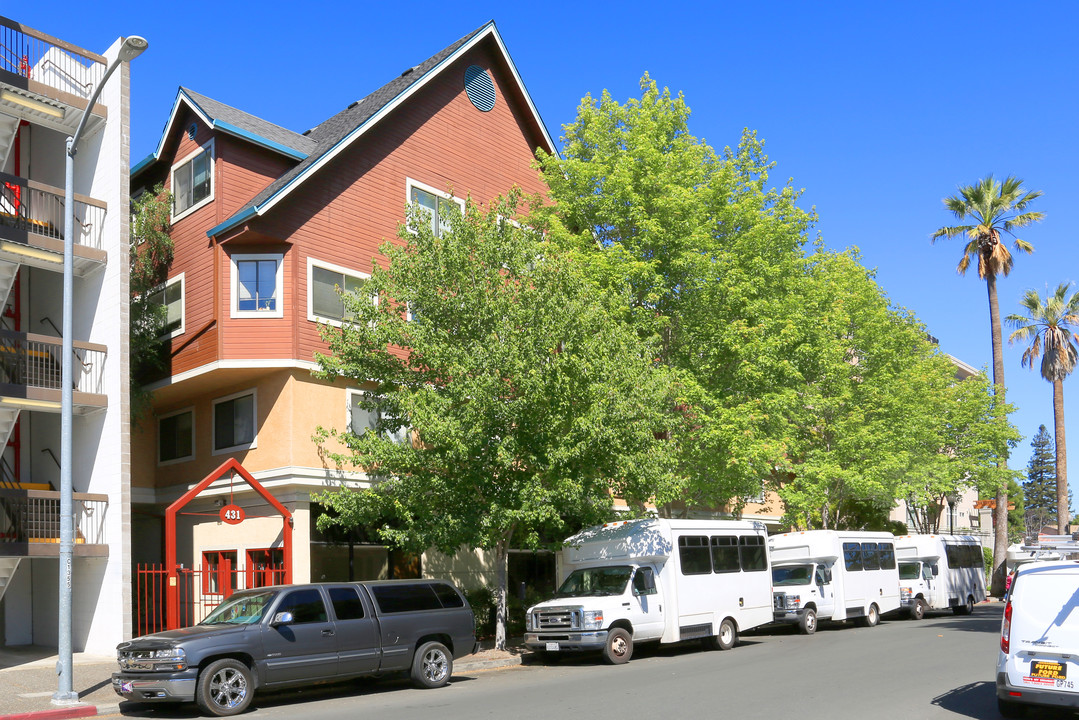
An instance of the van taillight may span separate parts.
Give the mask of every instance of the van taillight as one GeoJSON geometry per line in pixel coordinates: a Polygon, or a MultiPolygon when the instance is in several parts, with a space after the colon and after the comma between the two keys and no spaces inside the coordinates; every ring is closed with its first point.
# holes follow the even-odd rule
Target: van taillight
{"type": "Polygon", "coordinates": [[[1004,611],[1004,619],[1002,627],[1000,645],[1001,651],[1006,654],[1009,653],[1010,643],[1010,631],[1012,612],[1012,604],[1009,599],[1004,611]]]}

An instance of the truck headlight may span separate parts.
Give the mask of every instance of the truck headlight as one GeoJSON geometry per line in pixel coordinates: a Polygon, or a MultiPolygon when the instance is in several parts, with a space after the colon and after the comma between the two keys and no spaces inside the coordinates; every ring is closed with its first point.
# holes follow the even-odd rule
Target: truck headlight
{"type": "Polygon", "coordinates": [[[786,608],[797,609],[800,605],[800,595],[792,595],[788,594],[786,597],[786,608]]]}
{"type": "Polygon", "coordinates": [[[911,600],[912,593],[911,588],[907,587],[900,587],[900,598],[902,604],[909,604],[911,600]]]}
{"type": "Polygon", "coordinates": [[[582,630],[598,630],[603,628],[603,611],[592,611],[586,610],[582,612],[582,630]]]}
{"type": "Polygon", "coordinates": [[[532,613],[531,608],[526,612],[525,623],[525,627],[526,631],[533,631],[533,617],[532,613]]]}

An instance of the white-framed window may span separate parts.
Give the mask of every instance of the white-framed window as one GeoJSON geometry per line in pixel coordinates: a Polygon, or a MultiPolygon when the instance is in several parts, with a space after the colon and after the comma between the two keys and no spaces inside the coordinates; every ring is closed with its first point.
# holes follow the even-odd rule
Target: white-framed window
{"type": "Polygon", "coordinates": [[[257,393],[255,389],[249,389],[213,400],[212,416],[213,451],[214,455],[248,449],[257,448],[257,393]]]}
{"type": "Polygon", "coordinates": [[[170,338],[185,333],[185,274],[181,273],[177,276],[168,280],[149,294],[149,300],[152,304],[163,305],[166,309],[165,325],[162,329],[162,338],[170,338]]]}
{"type": "Polygon", "coordinates": [[[172,221],[176,221],[213,200],[214,194],[213,172],[214,168],[214,144],[212,141],[173,164],[171,171],[173,202],[172,221]]]}
{"type": "Polygon", "coordinates": [[[230,257],[231,271],[231,318],[246,318],[283,317],[283,254],[235,254],[230,257]]]}
{"type": "Polygon", "coordinates": [[[345,309],[341,291],[355,293],[361,290],[369,275],[325,262],[319,261],[309,257],[307,262],[308,268],[307,306],[309,320],[326,322],[330,324],[340,324],[343,320],[352,320],[352,314],[345,309]]]}
{"type": "Polygon", "coordinates": [[[183,462],[193,459],[195,454],[194,433],[195,414],[194,409],[189,407],[162,415],[158,420],[158,464],[163,465],[183,462]]]}
{"type": "MultiPolygon", "coordinates": [[[[351,432],[356,435],[361,435],[368,430],[376,431],[379,419],[379,411],[362,408],[361,403],[371,397],[371,393],[361,390],[349,389],[347,393],[348,400],[346,421],[351,432]]],[[[410,425],[404,424],[395,432],[391,433],[387,436],[397,444],[411,443],[412,429],[410,425]]]]}
{"type": "Polygon", "coordinates": [[[465,208],[464,201],[447,193],[439,191],[432,187],[406,177],[407,197],[407,202],[418,205],[428,218],[431,226],[432,233],[438,236],[450,229],[450,213],[455,203],[460,212],[464,214],[465,208]]]}

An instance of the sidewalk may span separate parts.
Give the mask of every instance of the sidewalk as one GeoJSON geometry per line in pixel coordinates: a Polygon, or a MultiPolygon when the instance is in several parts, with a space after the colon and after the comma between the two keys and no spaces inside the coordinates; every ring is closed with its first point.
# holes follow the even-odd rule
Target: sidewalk
{"type": "MultiPolygon", "coordinates": [[[[58,720],[121,713],[120,702],[129,705],[112,690],[111,676],[118,668],[115,657],[75,653],[73,657],[73,688],[79,695],[79,704],[67,706],[52,705],[51,698],[57,689],[56,656],[55,649],[32,646],[0,648],[0,720],[58,720]]],[[[454,664],[454,676],[485,670],[522,665],[522,652],[519,646],[511,646],[509,650],[503,652],[487,649],[461,659],[454,664]]]]}

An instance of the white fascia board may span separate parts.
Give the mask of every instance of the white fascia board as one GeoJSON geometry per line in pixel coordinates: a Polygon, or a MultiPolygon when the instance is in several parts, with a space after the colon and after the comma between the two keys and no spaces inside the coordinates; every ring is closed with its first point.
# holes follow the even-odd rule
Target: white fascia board
{"type": "Polygon", "coordinates": [[[555,156],[560,158],[560,155],[525,85],[497,29],[492,23],[491,27],[492,35],[525,99],[535,121],[539,127],[550,150],[555,156]]]}
{"type": "Polygon", "coordinates": [[[321,157],[261,205],[253,208],[255,215],[261,216],[275,205],[308,177],[330,162],[382,119],[415,94],[461,56],[469,51],[489,36],[493,37],[523,94],[533,115],[552,151],[557,151],[503,43],[492,21],[467,43],[445,58],[418,80],[347,135],[321,157]]]}
{"type": "Polygon", "coordinates": [[[214,126],[214,121],[205,114],[198,105],[185,94],[181,88],[178,93],[168,120],[160,138],[157,148],[154,154],[159,159],[162,155],[163,149],[165,142],[172,130],[179,112],[181,101],[188,106],[205,125],[212,129],[214,126]]]}
{"type": "Polygon", "coordinates": [[[219,370],[236,369],[299,369],[313,372],[319,368],[318,364],[312,361],[305,361],[293,359],[244,359],[242,360],[231,360],[215,361],[207,364],[169,377],[144,386],[145,391],[150,392],[186,381],[204,374],[219,370]]]}

